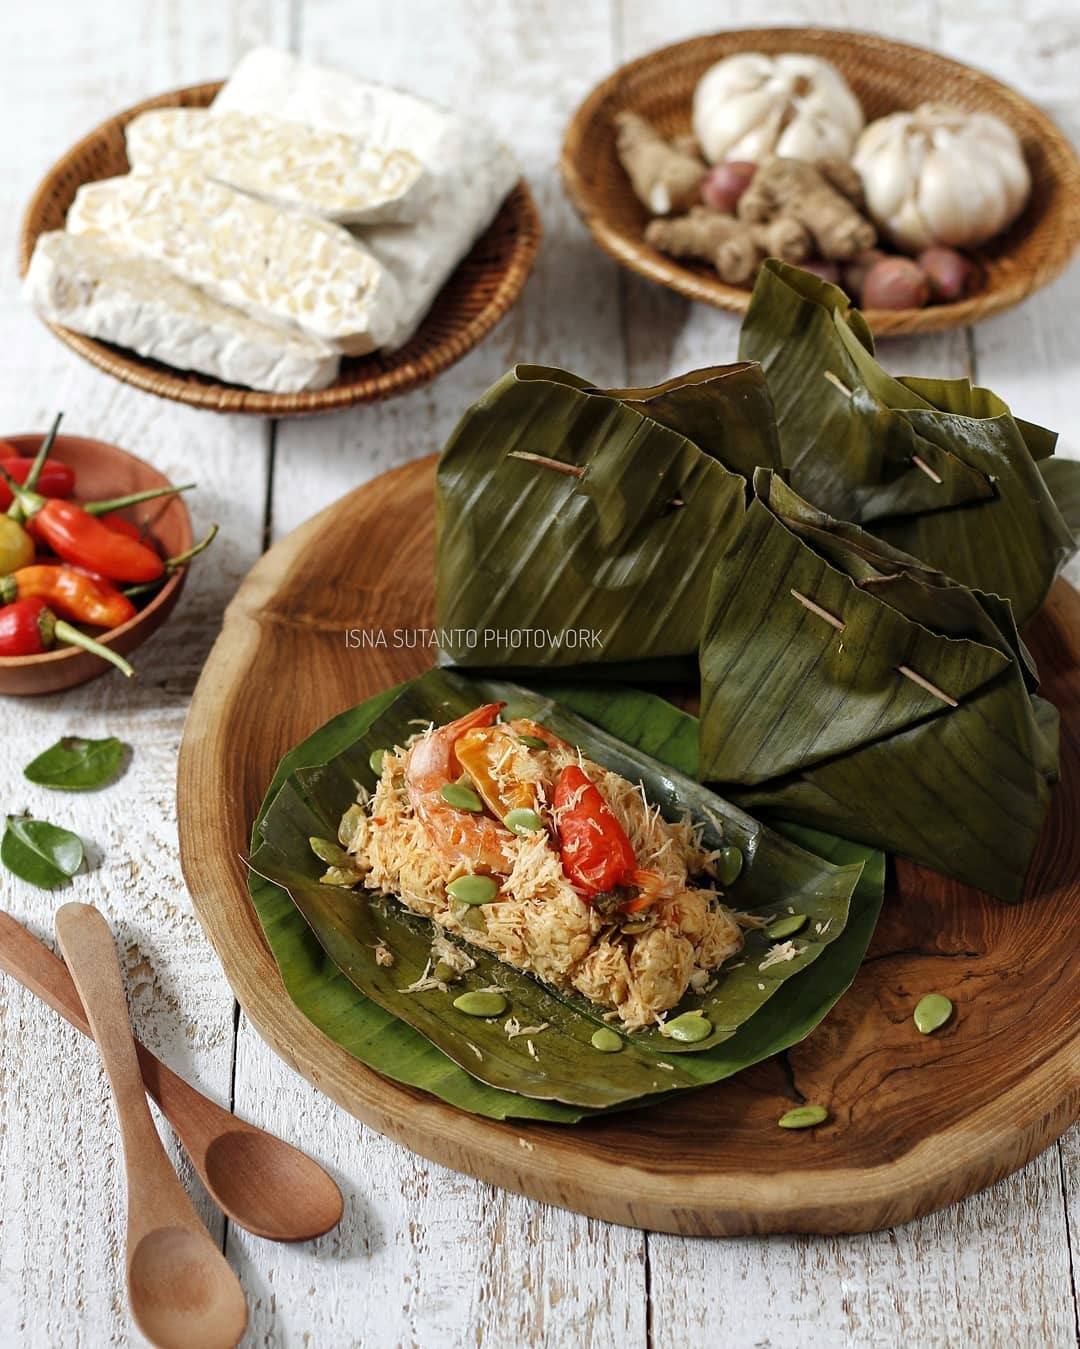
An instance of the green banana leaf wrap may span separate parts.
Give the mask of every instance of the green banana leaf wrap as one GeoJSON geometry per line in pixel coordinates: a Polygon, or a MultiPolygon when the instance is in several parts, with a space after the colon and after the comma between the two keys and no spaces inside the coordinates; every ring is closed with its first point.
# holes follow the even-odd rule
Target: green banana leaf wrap
{"type": "Polygon", "coordinates": [[[337,716],[283,759],[254,825],[249,886],[252,898],[289,994],[308,1018],[360,1060],[397,1081],[424,1089],[455,1105],[495,1118],[519,1117],[571,1122],[587,1114],[715,1082],[802,1039],[820,1020],[855,977],[881,905],[885,861],[877,851],[814,831],[791,830],[798,842],[767,829],[689,777],[696,764],[697,721],[659,698],[633,690],[609,688],[581,693],[593,714],[632,727],[638,740],[668,755],[663,763],[541,695],[510,684],[479,681],[438,669],[337,716]],[[666,814],[690,813],[744,851],[745,867],[727,897],[734,908],[768,914],[805,913],[809,921],[795,940],[796,958],[758,969],[772,946],[760,932],[749,933],[745,951],[722,970],[711,992],[686,998],[683,1009],[701,1006],[715,1029],[701,1045],[681,1044],[652,1030],[624,1034],[621,1052],[604,1055],[589,1044],[604,1011],[573,995],[556,992],[475,947],[468,948],[477,965],[447,991],[404,992],[426,969],[436,928],[385,895],[319,883],[326,866],[312,854],[309,837],[335,838],[341,815],[355,799],[357,783],[372,788],[376,779],[368,761],[373,750],[406,741],[421,720],[443,722],[492,699],[509,702],[506,715],[529,715],[581,746],[589,756],[644,784],[647,795],[666,814]],[[451,1005],[460,992],[495,985],[507,990],[508,1012],[491,1021],[466,1016],[451,1005]],[[549,1026],[532,1037],[537,1058],[530,1055],[525,1036],[507,1038],[503,1023],[510,1015],[523,1026],[549,1026]],[[380,943],[394,954],[393,966],[381,965],[374,954],[380,943]]]}
{"type": "Polygon", "coordinates": [[[586,666],[641,668],[643,663],[694,657],[713,561],[742,522],[752,470],[780,465],[772,405],[760,369],[747,364],[697,371],[652,388],[603,391],[560,369],[516,366],[467,411],[441,454],[437,475],[437,620],[442,662],[468,668],[532,670],[586,666]]]}
{"type": "Polygon", "coordinates": [[[1047,487],[1076,542],[1080,548],[1080,460],[1054,459],[1041,461],[1039,467],[1047,487]]]}
{"type": "Polygon", "coordinates": [[[1008,602],[959,584],[853,525],[838,522],[805,502],[775,474],[759,470],[743,533],[716,568],[702,648],[701,776],[750,811],[845,834],[924,864],[1008,901],[1018,900],[1058,771],[1058,715],[1052,705],[1034,696],[1038,678],[1018,634],[1008,602]],[[902,666],[957,703],[952,705],[900,672],[902,666]]]}
{"type": "Polygon", "coordinates": [[[876,361],[870,329],[841,289],[773,258],[761,267],[741,333],[740,356],[761,362],[775,408],[783,463],[797,492],[833,517],[855,522],[960,583],[1011,599],[1018,623],[1025,624],[1041,605],[1055,577],[1077,544],[1041,472],[1054,449],[1055,434],[1013,417],[1005,403],[989,390],[958,380],[889,377],[876,361]]]}

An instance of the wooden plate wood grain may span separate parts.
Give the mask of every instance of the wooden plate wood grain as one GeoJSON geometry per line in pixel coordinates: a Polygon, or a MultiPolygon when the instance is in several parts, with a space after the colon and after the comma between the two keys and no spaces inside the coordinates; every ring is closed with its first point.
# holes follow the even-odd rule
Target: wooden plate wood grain
{"type": "Polygon", "coordinates": [[[243,862],[252,818],[281,755],[334,714],[428,666],[430,653],[393,638],[433,624],[433,458],[396,470],[356,490],[281,541],[254,568],[233,601],[195,693],[180,754],[178,796],[182,864],[198,915],[250,1020],[279,1055],[352,1114],[430,1159],[531,1197],[622,1224],[694,1235],[860,1231],[898,1224],[956,1201],[1022,1166],[1066,1130],[1080,1108],[1080,949],[1075,939],[1080,910],[1080,597],[1061,581],[1028,634],[1043,673],[1043,690],[1062,710],[1062,777],[1022,904],[1007,906],[915,866],[899,863],[872,947],[854,986],[817,1030],[793,1050],[723,1083],[657,1105],[568,1127],[479,1119],[369,1071],[307,1021],[287,996],[247,895],[243,862]],[[910,1015],[921,994],[948,993],[957,1009],[948,1027],[929,1037],[916,1032],[910,1015]],[[777,1116],[803,1099],[828,1105],[831,1122],[810,1132],[778,1129],[777,1116]],[[386,646],[348,645],[349,629],[385,632],[386,646]]]}
{"type": "MultiPolygon", "coordinates": [[[[337,380],[323,390],[281,395],[234,386],[196,372],[180,370],[49,322],[48,327],[74,351],[108,374],[153,394],[212,411],[282,417],[315,415],[405,394],[424,384],[455,363],[485,337],[517,299],[531,271],[541,239],[540,215],[524,178],[510,192],[494,220],[442,287],[414,336],[397,351],[343,359],[337,380]]],[[[62,228],[77,189],[85,183],[128,173],[124,128],[136,116],[151,109],[208,106],[222,86],[220,81],[182,88],[144,101],[103,122],[67,152],[48,172],[34,193],[23,220],[19,244],[20,273],[25,274],[39,233],[62,228]]]]}
{"type": "Polygon", "coordinates": [[[747,312],[750,290],[725,284],[710,266],[672,259],[642,241],[649,214],[635,196],[615,154],[615,114],[626,109],[643,115],[668,137],[690,133],[693,90],[711,64],[739,52],[805,53],[831,61],[841,72],[861,102],[867,121],[932,100],[995,115],[1010,125],[1019,136],[1032,178],[1032,193],[1024,212],[1008,231],[972,253],[980,278],[974,293],[958,302],[904,310],[868,310],[864,313],[875,335],[898,335],[943,330],[972,324],[1013,306],[1060,274],[1080,242],[1080,161],[1071,144],[1047,114],[1012,89],[983,72],[929,50],[870,34],[837,29],[777,27],[722,31],[656,50],[619,68],[592,91],[574,114],[565,136],[560,165],[567,191],[599,246],[619,263],[689,298],[740,314],[747,312]]]}

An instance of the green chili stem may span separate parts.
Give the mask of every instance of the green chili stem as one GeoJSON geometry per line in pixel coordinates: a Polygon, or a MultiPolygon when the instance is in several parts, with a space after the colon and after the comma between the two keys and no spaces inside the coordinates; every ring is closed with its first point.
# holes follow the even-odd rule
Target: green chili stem
{"type": "Polygon", "coordinates": [[[63,415],[62,411],[57,414],[53,423],[36,454],[24,484],[28,490],[35,490],[44,464],[54,445],[63,415]]]}
{"type": "Polygon", "coordinates": [[[193,489],[197,484],[189,483],[183,485],[152,489],[119,497],[86,503],[81,503],[81,508],[90,515],[103,515],[133,505],[167,496],[172,496],[193,489]]]}
{"type": "Polygon", "coordinates": [[[12,505],[9,509],[9,513],[18,523],[22,523],[25,517],[34,515],[42,508],[46,499],[37,493],[16,482],[2,465],[0,465],[0,477],[7,485],[12,493],[13,499],[12,505]]]}
{"type": "Polygon", "coordinates": [[[57,619],[53,627],[53,633],[56,639],[67,644],[77,646],[108,661],[118,668],[126,677],[131,678],[135,672],[132,666],[118,653],[91,638],[63,620],[57,619]]]}
{"type": "Polygon", "coordinates": [[[219,531],[219,525],[214,522],[204,538],[185,551],[165,560],[166,571],[173,572],[185,565],[209,547],[216,537],[219,531]]]}

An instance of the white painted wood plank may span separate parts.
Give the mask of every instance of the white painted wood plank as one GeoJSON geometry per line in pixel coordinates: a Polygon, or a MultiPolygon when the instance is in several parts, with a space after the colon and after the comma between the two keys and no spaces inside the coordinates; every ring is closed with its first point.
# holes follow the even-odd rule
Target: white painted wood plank
{"type": "MultiPolygon", "coordinates": [[[[31,190],[50,163],[91,126],[137,98],[222,72],[255,40],[287,35],[286,0],[187,3],[181,10],[164,0],[124,0],[93,11],[69,4],[26,7],[6,34],[0,69],[4,105],[17,122],[0,149],[0,336],[6,356],[0,379],[0,433],[41,428],[59,407],[67,412],[65,429],[113,441],[149,459],[173,477],[200,481],[190,506],[198,531],[218,519],[223,536],[193,573],[175,617],[135,658],[140,675],[133,687],[111,674],[85,688],[39,700],[7,700],[10,733],[0,740],[6,811],[30,810],[78,829],[90,846],[90,871],[61,894],[34,890],[5,874],[3,906],[51,942],[54,907],[70,897],[98,903],[117,931],[137,1031],[158,1054],[220,1099],[228,1100],[233,1046],[233,998],[184,892],[177,856],[174,787],[176,755],[189,697],[228,598],[260,550],[266,481],[267,427],[188,410],[127,389],[82,363],[47,332],[21,300],[14,268],[16,227],[31,190]],[[97,794],[52,794],[21,781],[22,766],[40,749],[70,732],[118,735],[133,747],[132,764],[120,783],[97,794]]],[[[10,980],[0,975],[0,1341],[44,1348],[142,1342],[128,1327],[123,1291],[124,1186],[111,1103],[91,1045],[10,980]]],[[[217,1233],[222,1219],[200,1194],[199,1208],[217,1233]]]]}

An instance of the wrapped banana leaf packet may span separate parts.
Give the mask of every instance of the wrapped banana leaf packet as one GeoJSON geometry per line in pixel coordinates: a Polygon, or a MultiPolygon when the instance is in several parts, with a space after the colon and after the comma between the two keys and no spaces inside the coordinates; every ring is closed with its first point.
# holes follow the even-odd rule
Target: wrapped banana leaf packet
{"type": "MultiPolygon", "coordinates": [[[[435,670],[338,716],[285,758],[267,794],[252,839],[250,892],[286,987],[302,1011],[332,1038],[379,1072],[482,1115],[569,1121],[716,1082],[808,1035],[851,982],[865,953],[881,904],[885,859],[871,848],[807,829],[774,833],[690,777],[698,754],[696,720],[651,693],[595,686],[579,694],[593,716],[633,730],[620,740],[551,698],[514,685],[435,670]],[[739,948],[657,1022],[632,1028],[570,987],[556,987],[510,965],[482,946],[485,923],[493,923],[500,903],[460,907],[448,930],[362,881],[341,843],[353,837],[358,800],[375,791],[387,752],[492,702],[504,704],[501,726],[524,717],[545,735],[564,739],[582,759],[619,775],[668,821],[692,820],[706,847],[738,852],[737,873],[722,888],[721,903],[741,916],[739,948]],[[502,1007],[482,1017],[458,1009],[464,997],[494,995],[502,1007]],[[688,1015],[695,1030],[686,1039],[664,1032],[688,1015]],[[786,922],[790,936],[769,935],[776,921],[786,922]]],[[[642,918],[612,913],[611,923],[639,931],[642,918]]],[[[605,928],[597,940],[634,942],[605,928]]]]}
{"type": "Polygon", "coordinates": [[[960,584],[873,536],[811,507],[774,473],[760,470],[743,532],[715,571],[702,647],[701,774],[751,811],[835,830],[935,868],[1005,900],[1018,900],[1058,773],[1058,717],[1055,708],[1035,695],[1037,676],[1006,601],[960,584]]]}
{"type": "Polygon", "coordinates": [[[877,363],[869,327],[841,289],[776,259],[761,268],[741,334],[740,356],[761,364],[775,406],[782,462],[795,490],[835,518],[851,521],[962,583],[1010,599],[1018,623],[1024,625],[1040,607],[1052,582],[1076,546],[1080,464],[1051,461],[1056,435],[1015,417],[996,394],[962,380],[891,377],[877,363]]]}
{"type": "Polygon", "coordinates": [[[649,389],[600,390],[566,371],[538,366],[516,366],[467,411],[442,452],[437,473],[437,623],[443,661],[461,668],[532,670],[595,667],[610,675],[645,677],[670,675],[675,660],[691,678],[704,606],[714,561],[741,526],[753,470],[780,466],[775,420],[762,373],[754,364],[704,369],[649,389]]]}

